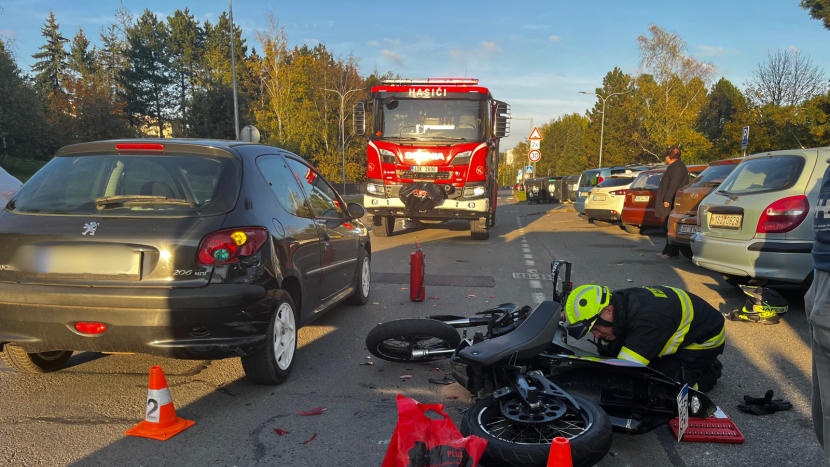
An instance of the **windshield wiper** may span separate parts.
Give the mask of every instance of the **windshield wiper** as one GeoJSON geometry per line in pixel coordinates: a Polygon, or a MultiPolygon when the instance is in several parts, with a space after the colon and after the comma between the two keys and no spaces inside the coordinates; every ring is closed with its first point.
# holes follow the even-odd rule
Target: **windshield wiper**
{"type": "Polygon", "coordinates": [[[721,183],[722,182],[705,181],[703,182],[702,182],[699,184],[703,187],[715,187],[720,185],[721,183]]]}
{"type": "Polygon", "coordinates": [[[724,190],[721,190],[716,192],[731,199],[732,201],[736,201],[740,198],[738,196],[728,191],[724,190]]]}
{"type": "Polygon", "coordinates": [[[100,197],[95,199],[94,203],[99,209],[103,209],[107,206],[121,205],[122,206],[153,205],[182,205],[194,207],[200,205],[183,199],[173,199],[162,196],[132,195],[117,195],[119,196],[100,197]]]}
{"type": "Polygon", "coordinates": [[[462,137],[458,137],[440,136],[426,136],[419,139],[421,140],[440,139],[459,140],[463,141],[467,141],[467,139],[462,137]]]}
{"type": "Polygon", "coordinates": [[[417,138],[412,137],[392,136],[383,136],[377,139],[390,140],[412,140],[417,141],[417,138]]]}

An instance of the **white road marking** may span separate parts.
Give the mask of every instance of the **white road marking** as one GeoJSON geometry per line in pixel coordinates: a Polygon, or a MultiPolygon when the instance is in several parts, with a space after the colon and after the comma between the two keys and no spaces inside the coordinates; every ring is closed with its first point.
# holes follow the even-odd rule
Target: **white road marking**
{"type": "Polygon", "coordinates": [[[530,254],[524,254],[524,258],[527,259],[533,259],[533,256],[530,254]]]}
{"type": "Polygon", "coordinates": [[[540,304],[546,300],[546,298],[545,294],[541,293],[534,293],[533,296],[533,301],[538,304],[540,304]]]}
{"type": "Polygon", "coordinates": [[[529,284],[531,288],[540,289],[542,288],[542,285],[540,281],[536,280],[531,280],[530,279],[529,284]]]}
{"type": "Polygon", "coordinates": [[[525,260],[526,267],[527,266],[535,266],[535,262],[532,260],[525,260]]]}
{"type": "Polygon", "coordinates": [[[523,248],[523,253],[529,253],[531,252],[529,248],[523,248]]]}

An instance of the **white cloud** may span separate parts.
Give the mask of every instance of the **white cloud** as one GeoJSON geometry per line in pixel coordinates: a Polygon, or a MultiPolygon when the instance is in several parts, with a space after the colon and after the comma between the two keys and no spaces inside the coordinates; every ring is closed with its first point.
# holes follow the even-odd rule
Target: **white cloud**
{"type": "Polygon", "coordinates": [[[392,39],[384,38],[383,40],[391,45],[400,45],[401,41],[396,39],[392,39]]]}
{"type": "Polygon", "coordinates": [[[502,49],[494,42],[481,42],[480,44],[485,51],[493,53],[502,52],[502,49]]]}
{"type": "Polygon", "coordinates": [[[699,51],[700,55],[716,57],[717,56],[734,56],[739,54],[739,50],[735,49],[725,49],[722,47],[716,46],[698,45],[697,48],[699,51]]]}
{"type": "Polygon", "coordinates": [[[315,46],[321,42],[320,40],[311,38],[304,38],[303,41],[303,43],[311,46],[315,46]]]}
{"type": "Polygon", "coordinates": [[[379,46],[379,43],[376,41],[370,41],[366,43],[367,45],[375,47],[379,46]]]}
{"type": "Polygon", "coordinates": [[[799,52],[799,49],[795,46],[791,45],[787,47],[787,49],[793,52],[799,52]]]}
{"type": "Polygon", "coordinates": [[[380,53],[395,64],[396,65],[400,67],[405,67],[405,66],[400,57],[396,54],[388,50],[381,50],[380,53]]]}
{"type": "Polygon", "coordinates": [[[549,37],[549,41],[552,42],[557,42],[560,40],[560,36],[552,35],[549,37]]]}
{"type": "Polygon", "coordinates": [[[17,37],[16,36],[12,30],[8,29],[0,29],[0,36],[13,39],[17,37]]]}

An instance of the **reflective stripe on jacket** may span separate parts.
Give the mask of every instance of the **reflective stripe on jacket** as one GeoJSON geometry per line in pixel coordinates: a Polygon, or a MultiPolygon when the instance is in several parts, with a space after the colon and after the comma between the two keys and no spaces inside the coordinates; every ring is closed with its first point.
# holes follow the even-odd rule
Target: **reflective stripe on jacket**
{"type": "Polygon", "coordinates": [[[701,298],[679,289],[665,286],[654,286],[615,291],[614,332],[621,347],[618,353],[618,358],[647,365],[656,358],[674,356],[678,357],[693,356],[695,351],[716,349],[725,343],[724,317],[720,313],[701,298]]]}

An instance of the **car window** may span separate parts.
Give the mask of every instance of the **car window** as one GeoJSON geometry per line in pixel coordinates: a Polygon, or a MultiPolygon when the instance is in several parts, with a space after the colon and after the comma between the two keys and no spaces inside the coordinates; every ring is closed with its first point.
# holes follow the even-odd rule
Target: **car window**
{"type": "Polygon", "coordinates": [[[727,178],[720,187],[720,189],[738,195],[771,192],[785,189],[793,186],[799,178],[805,162],[804,158],[797,156],[778,156],[776,157],[765,157],[748,160],[740,164],[727,178]]]}
{"type": "Polygon", "coordinates": [[[632,177],[614,177],[606,179],[597,186],[599,188],[611,187],[615,187],[627,185],[631,183],[635,179],[632,177]]]}
{"type": "Polygon", "coordinates": [[[579,185],[581,187],[592,187],[596,185],[599,177],[599,171],[593,170],[595,171],[587,171],[582,174],[579,185]]]}
{"type": "Polygon", "coordinates": [[[15,212],[38,215],[45,214],[78,215],[105,215],[111,217],[195,217],[225,213],[234,207],[239,194],[241,167],[234,158],[206,155],[179,155],[172,153],[161,156],[137,155],[87,155],[56,157],[40,170],[14,197],[6,208],[15,212]]]}
{"type": "Polygon", "coordinates": [[[263,176],[282,207],[288,212],[296,217],[311,218],[313,217],[305,202],[305,198],[303,193],[295,178],[294,174],[282,157],[274,155],[265,155],[257,158],[256,163],[259,170],[263,176]]]}
{"type": "Polygon", "coordinates": [[[722,182],[737,166],[737,164],[722,164],[720,165],[710,166],[697,176],[692,182],[690,186],[694,188],[715,186],[715,184],[722,182]]]}
{"type": "Polygon", "coordinates": [[[629,189],[634,190],[656,190],[659,186],[661,180],[665,172],[647,172],[639,175],[629,189]]]}
{"type": "Polygon", "coordinates": [[[296,160],[289,158],[285,158],[289,166],[291,167],[304,190],[311,205],[312,210],[317,217],[328,218],[344,218],[343,211],[335,191],[325,180],[320,174],[308,166],[296,160]]]}

